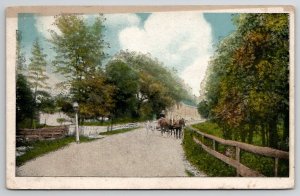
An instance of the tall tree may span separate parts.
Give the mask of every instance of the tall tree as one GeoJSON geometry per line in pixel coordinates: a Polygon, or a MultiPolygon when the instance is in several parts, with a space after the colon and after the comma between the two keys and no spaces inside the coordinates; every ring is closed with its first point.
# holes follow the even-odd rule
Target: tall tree
{"type": "MultiPolygon", "coordinates": [[[[30,88],[30,86],[24,75],[20,74],[18,74],[16,84],[16,125],[17,131],[19,128],[25,128],[21,127],[24,122],[27,120],[33,119],[34,115],[34,109],[33,105],[34,103],[33,94],[30,88]]],[[[26,129],[30,127],[27,127],[32,125],[23,125],[26,129]]]]}
{"type": "MultiPolygon", "coordinates": [[[[28,79],[33,92],[33,96],[34,102],[33,106],[35,109],[35,115],[38,115],[37,101],[39,96],[43,96],[43,91],[44,91],[49,88],[47,82],[49,78],[47,75],[46,70],[47,63],[45,57],[46,59],[46,54],[43,53],[43,49],[42,49],[38,40],[36,40],[33,45],[32,50],[32,57],[30,58],[30,62],[28,66],[28,75],[27,77],[28,79]]],[[[34,120],[32,117],[32,123],[33,127],[35,127],[34,120]]]]}
{"type": "Polygon", "coordinates": [[[24,54],[21,49],[22,49],[21,45],[22,35],[20,31],[18,29],[16,32],[16,68],[17,74],[23,74],[25,67],[26,60],[24,54]]]}
{"type": "Polygon", "coordinates": [[[116,103],[115,111],[114,112],[117,118],[132,117],[137,117],[138,91],[138,73],[132,68],[123,62],[119,60],[115,60],[108,63],[106,67],[106,72],[108,79],[116,88],[113,98],[116,103]]]}
{"type": "MultiPolygon", "coordinates": [[[[289,98],[289,39],[288,14],[240,14],[235,19],[237,30],[232,34],[220,42],[215,54],[210,64],[210,75],[207,82],[207,97],[208,105],[214,117],[220,124],[224,125],[224,131],[229,130],[239,130],[240,137],[250,143],[253,141],[253,134],[255,127],[261,130],[263,139],[267,134],[270,142],[269,145],[273,147],[278,147],[279,141],[278,127],[279,121],[287,122],[289,118],[288,114],[289,98]]],[[[288,137],[288,123],[285,123],[284,129],[285,133],[282,140],[288,137]]],[[[231,139],[232,135],[229,131],[229,134],[225,134],[231,139]]],[[[236,131],[232,134],[238,134],[236,131]]]]}
{"type": "Polygon", "coordinates": [[[104,18],[101,14],[96,18],[92,24],[90,23],[80,15],[72,14],[67,14],[65,15],[58,15],[55,19],[55,24],[59,30],[57,32],[50,30],[52,38],[49,40],[53,44],[53,48],[56,53],[55,59],[53,62],[57,72],[65,76],[66,80],[64,85],[69,84],[70,86],[71,99],[78,102],[80,106],[79,111],[82,117],[88,117],[107,114],[110,113],[111,107],[111,100],[108,99],[111,95],[111,86],[105,86],[107,83],[101,67],[102,62],[105,57],[104,48],[108,45],[103,39],[103,33],[104,29],[103,22],[104,18]],[[97,89],[93,91],[92,87],[97,89]],[[104,90],[102,93],[100,89],[104,90]],[[94,100],[92,102],[87,100],[94,100]]]}
{"type": "Polygon", "coordinates": [[[46,69],[47,64],[46,59],[45,59],[47,55],[43,53],[43,49],[42,49],[38,40],[36,40],[33,45],[32,50],[32,57],[30,58],[30,62],[28,66],[28,78],[34,93],[34,95],[35,99],[39,90],[44,90],[49,88],[47,82],[47,80],[50,78],[47,76],[46,69]]]}

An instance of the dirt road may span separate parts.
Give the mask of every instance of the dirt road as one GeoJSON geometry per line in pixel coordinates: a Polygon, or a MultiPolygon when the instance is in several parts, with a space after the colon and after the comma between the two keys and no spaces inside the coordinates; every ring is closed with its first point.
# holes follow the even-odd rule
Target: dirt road
{"type": "Polygon", "coordinates": [[[148,131],[144,128],[140,128],[126,133],[113,135],[87,143],[77,144],[73,143],[66,147],[57,151],[45,155],[29,162],[17,169],[17,176],[90,176],[113,177],[153,177],[166,176],[170,177],[187,175],[185,171],[189,165],[184,159],[183,150],[181,146],[181,140],[176,139],[165,135],[161,136],[159,131],[148,131]]]}

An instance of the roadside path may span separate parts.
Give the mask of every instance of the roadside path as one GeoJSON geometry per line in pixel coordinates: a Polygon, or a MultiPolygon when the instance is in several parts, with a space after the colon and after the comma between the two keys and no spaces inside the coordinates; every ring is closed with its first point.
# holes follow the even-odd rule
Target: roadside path
{"type": "MultiPolygon", "coordinates": [[[[57,151],[50,153],[28,162],[17,169],[17,176],[89,176],[112,177],[158,177],[162,176],[166,177],[187,176],[185,170],[191,168],[186,168],[188,164],[184,157],[184,153],[180,143],[182,141],[166,135],[162,136],[159,131],[147,131],[144,127],[139,129],[121,134],[113,135],[87,143],[83,143],[79,144],[73,143],[66,147],[57,151]]],[[[200,176],[204,176],[202,173],[200,176]]]]}

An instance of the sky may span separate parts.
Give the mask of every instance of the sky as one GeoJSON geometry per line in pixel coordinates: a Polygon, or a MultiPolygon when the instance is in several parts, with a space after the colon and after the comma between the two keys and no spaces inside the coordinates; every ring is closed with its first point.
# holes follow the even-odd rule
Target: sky
{"type": "MultiPolygon", "coordinates": [[[[121,50],[138,51],[144,53],[150,53],[152,57],[159,59],[165,66],[176,69],[178,74],[191,88],[194,95],[199,96],[200,84],[204,78],[210,57],[212,56],[216,45],[220,39],[230,34],[235,28],[231,20],[231,14],[227,13],[204,13],[192,11],[183,11],[179,12],[134,13],[124,14],[105,14],[104,17],[106,18],[105,25],[104,39],[110,44],[110,48],[106,48],[106,53],[111,57],[121,50]]],[[[21,45],[23,53],[25,54],[27,65],[30,61],[32,44],[37,39],[40,41],[49,62],[51,61],[55,54],[51,49],[51,44],[46,40],[50,38],[49,29],[52,29],[58,32],[58,28],[53,25],[54,17],[27,13],[18,15],[18,29],[22,35],[21,45]]],[[[53,73],[50,63],[47,67],[47,72],[50,75],[49,84],[53,84],[59,82],[59,77],[53,73]]],[[[86,15],[85,19],[92,21],[95,15],[86,15]]]]}

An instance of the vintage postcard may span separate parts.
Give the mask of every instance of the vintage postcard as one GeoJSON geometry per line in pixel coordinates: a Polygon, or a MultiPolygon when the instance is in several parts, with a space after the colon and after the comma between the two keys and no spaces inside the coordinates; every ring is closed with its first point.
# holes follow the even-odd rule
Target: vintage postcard
{"type": "Polygon", "coordinates": [[[294,8],[290,6],[83,6],[44,6],[40,7],[9,7],[6,12],[7,112],[7,147],[6,172],[7,188],[12,189],[288,189],[294,186],[294,8]]]}

